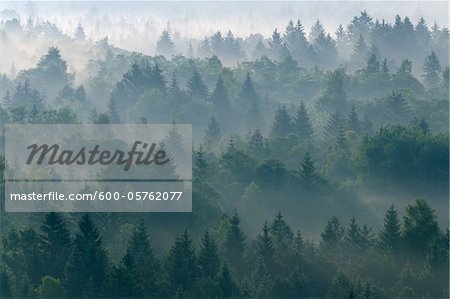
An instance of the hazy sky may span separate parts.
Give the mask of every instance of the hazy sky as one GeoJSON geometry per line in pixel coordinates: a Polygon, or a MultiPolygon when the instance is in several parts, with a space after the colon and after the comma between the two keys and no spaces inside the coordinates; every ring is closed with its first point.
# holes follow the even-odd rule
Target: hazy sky
{"type": "MultiPolygon", "coordinates": [[[[212,33],[218,30],[225,31],[231,30],[238,36],[246,36],[257,31],[267,36],[276,28],[283,31],[288,20],[300,18],[308,31],[316,19],[320,19],[326,29],[332,33],[339,24],[347,24],[353,16],[366,9],[373,18],[385,19],[392,22],[396,13],[402,16],[409,15],[414,24],[420,16],[424,16],[430,26],[436,21],[442,26],[448,26],[448,5],[447,1],[435,2],[427,1],[419,2],[401,1],[379,2],[355,1],[339,2],[317,1],[288,2],[276,1],[250,2],[221,2],[217,1],[201,2],[183,2],[173,1],[161,2],[139,1],[45,1],[0,1],[1,10],[14,10],[25,20],[31,14],[42,20],[47,19],[53,21],[69,34],[73,32],[74,24],[81,22],[86,27],[95,22],[98,31],[102,31],[102,23],[141,24],[147,22],[154,28],[158,29],[166,26],[167,22],[184,37],[201,37],[212,33]]],[[[87,27],[87,33],[94,32],[87,27]]],[[[111,30],[107,25],[105,31],[111,30]]],[[[97,35],[104,32],[96,32],[97,35]]]]}

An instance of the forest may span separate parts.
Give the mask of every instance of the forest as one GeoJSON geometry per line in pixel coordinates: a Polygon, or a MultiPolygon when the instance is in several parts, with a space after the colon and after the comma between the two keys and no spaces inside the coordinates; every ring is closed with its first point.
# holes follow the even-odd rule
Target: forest
{"type": "MultiPolygon", "coordinates": [[[[118,48],[106,37],[93,41],[80,23],[69,36],[48,20],[13,18],[0,23],[1,41],[9,71],[0,74],[0,124],[159,124],[193,124],[193,213],[0,213],[0,298],[7,298],[244,298],[449,298],[449,68],[448,29],[423,18],[414,21],[407,16],[394,16],[394,23],[372,18],[366,10],[333,31],[328,33],[318,19],[308,31],[299,20],[287,20],[284,30],[275,29],[270,37],[255,33],[247,37],[236,36],[231,32],[218,32],[201,40],[185,40],[179,44],[170,27],[159,34],[154,56],[118,48]],[[34,60],[34,65],[17,70],[14,55],[34,60]],[[33,54],[24,50],[24,44],[40,45],[33,54]]],[[[174,129],[166,140],[180,143],[180,135],[174,129]]],[[[8,162],[2,157],[0,167],[3,173],[8,162]]],[[[2,179],[0,189],[3,198],[5,183],[2,179]]]]}

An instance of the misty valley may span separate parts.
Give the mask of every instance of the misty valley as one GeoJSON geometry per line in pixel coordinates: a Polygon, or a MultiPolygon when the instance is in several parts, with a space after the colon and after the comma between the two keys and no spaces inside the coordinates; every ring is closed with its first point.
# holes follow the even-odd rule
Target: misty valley
{"type": "MultiPolygon", "coordinates": [[[[218,8],[216,22],[208,22],[192,10],[181,18],[174,9],[173,17],[159,23],[154,15],[134,17],[117,2],[75,5],[73,15],[59,15],[57,3],[22,3],[5,7],[0,28],[2,51],[0,82],[0,123],[4,124],[192,124],[192,213],[139,213],[16,213],[0,212],[0,298],[440,298],[449,298],[449,36],[448,25],[433,21],[434,14],[403,13],[410,4],[403,1],[374,16],[369,8],[339,21],[322,1],[318,12],[302,19],[283,17],[286,13],[313,5],[308,2],[273,5],[273,15],[281,15],[277,26],[268,35],[259,30],[267,27],[260,7],[267,4],[250,3],[259,19],[233,10],[228,19],[218,8]],[[239,17],[253,32],[218,30],[219,23],[232,22],[230,16],[239,17]],[[193,27],[176,28],[180,18],[193,27]],[[154,44],[141,37],[156,34],[154,44]],[[109,27],[110,36],[97,37],[109,27]],[[155,34],[154,24],[165,27],[155,34]],[[119,46],[125,42],[132,50],[119,46]],[[192,30],[191,36],[179,33],[192,30]],[[76,14],[85,5],[90,8],[76,14]]],[[[136,163],[164,164],[169,161],[157,145],[139,143],[129,151],[103,152],[101,148],[83,152],[34,147],[29,162],[60,163],[122,163],[131,170],[136,163]]],[[[174,125],[162,142],[182,158],[184,139],[174,125]]],[[[2,174],[15,164],[1,156],[0,167],[2,174]]],[[[206,3],[199,11],[222,7],[225,3],[206,3]]],[[[108,178],[109,169],[96,175],[98,180],[108,178]]],[[[435,7],[423,2],[424,13],[435,7]]],[[[5,180],[0,185],[1,198],[5,193],[5,180]]],[[[357,4],[338,2],[349,9],[357,4]]],[[[1,133],[0,143],[4,146],[6,137],[1,133]]],[[[147,2],[128,6],[154,5],[147,2]]],[[[165,171],[173,171],[169,162],[165,171]]]]}

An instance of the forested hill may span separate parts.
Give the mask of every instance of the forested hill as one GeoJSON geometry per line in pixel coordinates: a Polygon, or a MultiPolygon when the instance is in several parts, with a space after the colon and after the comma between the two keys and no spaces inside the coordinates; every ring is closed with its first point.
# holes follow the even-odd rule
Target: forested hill
{"type": "MultiPolygon", "coordinates": [[[[80,23],[70,37],[51,22],[33,19],[22,23],[15,18],[1,23],[2,57],[0,123],[52,124],[59,123],[190,123],[193,127],[193,213],[95,213],[87,215],[71,214],[0,214],[2,243],[1,279],[3,296],[44,298],[52,288],[59,297],[135,296],[162,297],[343,297],[354,298],[391,297],[440,297],[448,292],[448,251],[449,143],[449,92],[448,29],[421,19],[413,23],[409,17],[396,17],[393,24],[371,18],[367,12],[363,12],[332,33],[325,32],[319,21],[307,32],[299,21],[286,22],[286,29],[265,37],[257,33],[245,38],[219,32],[202,40],[184,41],[185,49],[169,30],[163,31],[157,44],[149,45],[158,55],[150,56],[117,48],[106,37],[93,43],[80,23]],[[59,258],[56,266],[48,256],[50,251],[59,258]]],[[[178,143],[181,137],[174,128],[167,137],[167,142],[178,143]]]]}

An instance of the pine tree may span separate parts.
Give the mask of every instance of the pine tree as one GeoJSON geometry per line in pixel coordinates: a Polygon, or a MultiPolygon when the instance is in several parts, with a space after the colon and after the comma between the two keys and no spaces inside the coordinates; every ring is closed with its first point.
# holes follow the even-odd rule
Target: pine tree
{"type": "Polygon", "coordinates": [[[408,113],[409,111],[409,107],[407,101],[403,95],[402,93],[393,91],[392,93],[387,100],[388,109],[389,109],[388,113],[390,114],[391,118],[401,121],[403,121],[408,113]]]}
{"type": "Polygon", "coordinates": [[[159,262],[155,256],[152,248],[147,230],[143,221],[141,221],[134,229],[127,247],[127,251],[135,263],[136,273],[136,283],[143,288],[145,297],[150,297],[158,295],[158,287],[159,281],[158,276],[160,269],[159,262]]]}
{"type": "Polygon", "coordinates": [[[108,292],[110,292],[110,296],[114,298],[142,298],[144,294],[144,289],[140,282],[143,277],[139,277],[138,272],[137,274],[136,264],[132,256],[128,250],[122,259],[118,267],[113,266],[108,292]]]}
{"type": "Polygon", "coordinates": [[[266,220],[263,225],[262,232],[258,237],[258,253],[262,258],[262,259],[268,268],[271,268],[273,265],[273,255],[274,253],[272,240],[270,234],[270,228],[266,220]]]}
{"type": "Polygon", "coordinates": [[[354,64],[358,67],[362,67],[366,61],[368,54],[368,47],[362,35],[360,35],[359,38],[354,47],[351,59],[354,64]]]}
{"type": "Polygon", "coordinates": [[[207,87],[204,83],[198,71],[196,70],[195,70],[192,76],[189,80],[187,84],[188,91],[191,97],[206,99],[208,95],[208,91],[207,87]]]}
{"type": "Polygon", "coordinates": [[[268,152],[268,150],[265,144],[263,135],[262,135],[260,130],[261,129],[257,128],[251,133],[250,134],[248,140],[248,151],[249,155],[256,158],[257,159],[263,159],[266,155],[268,152]]]}
{"type": "Polygon", "coordinates": [[[218,275],[220,268],[220,263],[217,246],[214,240],[210,236],[208,231],[206,231],[202,239],[202,245],[200,249],[199,256],[198,255],[200,275],[207,278],[214,279],[218,275]]]}
{"type": "Polygon", "coordinates": [[[340,243],[343,239],[345,234],[345,230],[342,227],[337,217],[332,217],[327,223],[325,228],[323,232],[321,234],[322,240],[326,246],[327,245],[328,245],[332,247],[340,243]]]}
{"type": "Polygon", "coordinates": [[[218,124],[214,115],[212,115],[209,121],[208,126],[205,132],[204,143],[206,149],[211,150],[215,149],[220,143],[221,138],[222,134],[221,130],[218,124]]]}
{"type": "Polygon", "coordinates": [[[309,153],[306,153],[301,163],[300,172],[300,177],[304,185],[309,188],[311,187],[316,183],[318,176],[314,162],[313,162],[309,153]]]}
{"type": "Polygon", "coordinates": [[[213,104],[215,116],[216,114],[220,123],[226,123],[230,119],[231,111],[231,106],[227,90],[224,84],[223,80],[221,76],[219,76],[214,89],[210,97],[213,104]]]}
{"type": "Polygon", "coordinates": [[[391,76],[390,75],[390,68],[386,58],[385,58],[382,63],[380,67],[381,73],[387,77],[391,76]]]}
{"type": "Polygon", "coordinates": [[[359,247],[361,244],[361,230],[359,226],[356,221],[355,217],[351,217],[350,224],[345,236],[345,239],[350,246],[359,247]]]}
{"type": "Polygon", "coordinates": [[[401,238],[401,230],[400,223],[397,214],[397,212],[392,204],[386,213],[384,220],[384,225],[379,234],[379,244],[381,248],[387,252],[394,253],[398,252],[400,244],[401,238]]]}
{"type": "Polygon", "coordinates": [[[442,68],[438,59],[434,51],[432,51],[430,55],[426,58],[424,65],[425,79],[425,81],[430,87],[437,86],[439,82],[439,78],[442,68]]]}
{"type": "Polygon", "coordinates": [[[347,117],[347,129],[352,131],[358,134],[361,132],[360,128],[360,121],[354,105],[352,105],[352,108],[347,117]]]}
{"type": "Polygon", "coordinates": [[[89,214],[85,214],[79,221],[79,232],[76,236],[73,243],[73,249],[66,269],[65,282],[69,296],[76,297],[80,297],[88,293],[92,296],[98,296],[103,293],[107,275],[108,258],[105,250],[102,245],[102,240],[89,214]]]}
{"type": "Polygon", "coordinates": [[[254,86],[253,81],[251,77],[249,72],[247,72],[243,85],[241,88],[239,96],[241,107],[243,111],[249,111],[252,106],[256,103],[256,105],[259,101],[259,97],[256,92],[254,86]]]}
{"type": "Polygon", "coordinates": [[[195,155],[194,160],[195,166],[193,170],[194,176],[197,180],[198,179],[202,181],[205,180],[208,176],[208,163],[205,157],[205,154],[203,150],[203,147],[200,145],[198,149],[195,151],[195,155]]]}
{"type": "Polygon", "coordinates": [[[289,226],[285,221],[281,213],[282,212],[278,212],[275,217],[275,218],[271,224],[270,228],[270,232],[271,236],[274,241],[275,244],[284,244],[286,245],[291,244],[294,238],[294,235],[291,228],[289,226]]]}
{"type": "Polygon", "coordinates": [[[337,112],[331,114],[326,127],[325,128],[325,136],[330,140],[335,139],[339,134],[344,124],[341,115],[337,112]]]}
{"type": "Polygon", "coordinates": [[[46,214],[44,222],[41,227],[43,234],[41,237],[42,241],[43,252],[46,268],[46,274],[53,277],[62,278],[64,275],[64,268],[68,260],[71,248],[71,241],[70,232],[62,215],[58,213],[53,212],[46,214]]]}
{"type": "Polygon", "coordinates": [[[86,39],[86,35],[84,29],[80,23],[76,27],[74,36],[76,40],[83,41],[86,39]]]}
{"type": "Polygon", "coordinates": [[[196,283],[198,273],[196,261],[196,257],[192,241],[186,229],[181,235],[176,237],[175,242],[170,249],[167,259],[167,264],[166,268],[170,285],[173,292],[174,292],[181,288],[186,295],[190,297],[194,297],[194,290],[196,283]]]}
{"type": "Polygon", "coordinates": [[[243,256],[245,248],[245,237],[243,233],[240,228],[240,220],[236,212],[230,220],[230,226],[229,226],[224,244],[224,250],[225,257],[230,264],[236,269],[234,270],[241,271],[242,267],[243,256]]]}
{"type": "Polygon", "coordinates": [[[310,42],[312,42],[318,38],[320,34],[325,34],[325,30],[323,26],[319,20],[316,20],[316,21],[313,25],[310,31],[309,37],[308,37],[310,42]]]}
{"type": "Polygon", "coordinates": [[[297,112],[293,122],[294,132],[303,140],[311,140],[313,136],[313,130],[311,122],[307,111],[305,106],[303,102],[302,101],[297,109],[297,112]]]}
{"type": "Polygon", "coordinates": [[[227,263],[224,263],[221,270],[219,278],[219,284],[220,292],[219,297],[222,298],[234,298],[238,296],[238,290],[237,286],[233,280],[228,267],[227,263]]]}
{"type": "Polygon", "coordinates": [[[283,105],[276,110],[275,120],[273,124],[271,134],[276,137],[285,137],[289,134],[292,133],[292,128],[291,119],[287,111],[286,107],[283,105]]]}
{"type": "Polygon", "coordinates": [[[282,50],[284,45],[283,44],[282,38],[280,33],[279,33],[276,28],[272,34],[272,38],[270,42],[270,45],[272,54],[272,58],[278,61],[280,61],[283,59],[282,50]]]}
{"type": "Polygon", "coordinates": [[[422,133],[426,135],[427,134],[431,131],[429,130],[429,126],[428,122],[424,119],[426,118],[422,118],[419,123],[418,126],[422,132],[422,133]]]}
{"type": "Polygon", "coordinates": [[[170,36],[169,30],[165,29],[160,36],[158,41],[156,50],[157,54],[162,55],[163,55],[169,58],[174,54],[175,46],[170,36]]]}

